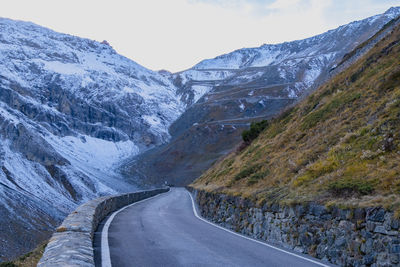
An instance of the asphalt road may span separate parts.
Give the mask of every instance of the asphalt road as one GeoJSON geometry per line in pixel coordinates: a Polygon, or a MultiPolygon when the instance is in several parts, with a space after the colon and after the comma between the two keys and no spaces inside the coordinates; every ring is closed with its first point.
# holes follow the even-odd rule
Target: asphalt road
{"type": "Polygon", "coordinates": [[[171,191],[128,207],[116,214],[112,220],[105,218],[95,235],[95,254],[96,266],[105,266],[104,256],[109,252],[111,264],[115,267],[150,266],[276,266],[321,266],[318,261],[308,256],[290,251],[284,252],[234,234],[203,221],[195,216],[192,205],[192,201],[187,190],[183,188],[171,188],[171,191]],[[103,239],[103,258],[101,254],[102,237],[106,234],[102,231],[108,219],[109,223],[108,232],[108,246],[105,248],[103,239]]]}

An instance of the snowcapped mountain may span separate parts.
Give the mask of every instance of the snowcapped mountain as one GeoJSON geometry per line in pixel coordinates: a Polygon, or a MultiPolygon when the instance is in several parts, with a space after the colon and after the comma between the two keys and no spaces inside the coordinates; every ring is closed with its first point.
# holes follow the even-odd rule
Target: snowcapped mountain
{"type": "Polygon", "coordinates": [[[240,49],[224,55],[202,61],[190,69],[173,75],[171,80],[179,88],[178,93],[183,101],[192,104],[170,127],[171,141],[166,144],[139,155],[128,165],[128,174],[141,177],[144,183],[160,183],[160,177],[168,177],[171,183],[183,185],[191,182],[221,156],[230,151],[240,140],[240,132],[247,127],[251,121],[270,118],[278,114],[289,105],[294,103],[307,93],[353,62],[370,48],[372,44],[385,36],[394,26],[383,27],[400,15],[400,7],[395,7],[382,14],[348,24],[307,39],[271,45],[266,44],[259,47],[240,49]],[[368,43],[363,43],[376,34],[378,35],[368,43]]]}
{"type": "Polygon", "coordinates": [[[362,20],[353,22],[322,34],[302,40],[277,44],[267,44],[254,48],[244,48],[217,57],[213,59],[205,59],[190,69],[174,75],[176,86],[186,89],[182,96],[184,100],[194,103],[203,95],[211,90],[216,86],[242,86],[246,84],[250,86],[255,83],[264,84],[285,84],[285,89],[281,92],[289,98],[296,98],[301,95],[303,91],[309,89],[317,79],[324,75],[325,70],[334,67],[338,60],[361,43],[370,37],[388,22],[400,15],[400,7],[393,7],[384,13],[362,20]]]}
{"type": "Polygon", "coordinates": [[[137,154],[153,146],[165,143],[169,137],[168,128],[186,108],[177,95],[177,89],[171,82],[169,77],[147,69],[120,55],[108,44],[58,33],[31,23],[0,18],[0,214],[0,257],[9,257],[32,248],[37,242],[47,236],[44,232],[51,230],[68,213],[75,208],[77,204],[100,195],[133,190],[134,186],[121,178],[117,168],[127,157],[137,154]]]}
{"type": "Polygon", "coordinates": [[[241,130],[247,127],[250,121],[273,116],[295,101],[305,92],[330,76],[329,71],[337,65],[345,55],[376,33],[388,22],[400,14],[400,8],[393,8],[383,14],[343,26],[318,36],[299,41],[239,50],[213,59],[204,60],[189,70],[173,74],[166,71],[151,71],[120,55],[106,42],[102,43],[56,32],[31,23],[0,18],[0,215],[0,261],[27,251],[46,238],[63,217],[80,203],[101,195],[134,190],[138,178],[143,178],[143,184],[156,184],[168,177],[169,181],[183,184],[193,180],[221,155],[226,154],[238,140],[241,130]]]}

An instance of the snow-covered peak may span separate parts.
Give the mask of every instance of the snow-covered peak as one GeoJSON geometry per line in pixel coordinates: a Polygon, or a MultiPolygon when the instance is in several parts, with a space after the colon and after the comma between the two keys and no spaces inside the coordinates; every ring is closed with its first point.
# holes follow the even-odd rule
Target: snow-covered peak
{"type": "Polygon", "coordinates": [[[326,32],[303,40],[299,40],[277,44],[265,44],[259,47],[239,49],[227,54],[220,55],[215,58],[203,60],[192,68],[188,70],[174,74],[174,83],[181,88],[179,92],[182,100],[189,104],[194,103],[203,97],[207,98],[206,94],[218,87],[226,89],[230,86],[240,86],[259,87],[275,85],[280,85],[284,86],[285,97],[291,99],[296,98],[313,85],[317,80],[323,80],[329,70],[339,64],[345,54],[350,52],[361,43],[367,40],[380,30],[386,24],[400,15],[400,7],[390,9],[385,13],[347,24],[326,32]]]}
{"type": "MultiPolygon", "coordinates": [[[[56,32],[29,22],[15,21],[8,19],[0,19],[0,75],[4,78],[1,83],[6,84],[16,83],[23,88],[29,88],[30,93],[37,97],[41,95],[45,98],[50,84],[57,83],[65,93],[74,95],[73,97],[85,102],[97,105],[112,102],[129,120],[142,121],[143,127],[148,127],[151,132],[163,140],[168,137],[168,127],[184,110],[184,106],[176,94],[177,89],[171,82],[168,75],[152,71],[119,54],[108,44],[56,32]],[[158,116],[161,122],[157,127],[145,118],[153,115],[158,116]],[[131,108],[124,105],[126,101],[131,102],[131,108]],[[141,109],[141,116],[134,115],[141,109]],[[136,109],[132,106],[133,102],[137,105],[136,109]]],[[[44,99],[41,105],[52,107],[58,104],[44,99]]],[[[119,131],[125,138],[132,139],[133,134],[125,131],[119,131]]]]}
{"type": "MultiPolygon", "coordinates": [[[[381,15],[347,25],[320,35],[303,40],[240,50],[201,62],[193,68],[183,72],[172,74],[166,71],[154,72],[117,53],[107,42],[100,42],[56,32],[32,23],[0,18],[0,211],[6,216],[1,216],[0,223],[4,225],[16,225],[15,229],[7,228],[0,236],[15,236],[15,232],[24,229],[20,236],[32,235],[34,231],[41,232],[43,225],[58,224],[60,218],[81,202],[103,194],[111,194],[135,189],[129,181],[133,180],[132,173],[122,179],[121,168],[125,169],[128,158],[169,140],[169,126],[174,122],[171,133],[182,133],[198,122],[233,122],[244,117],[248,119],[269,116],[285,105],[290,103],[328,73],[331,67],[347,53],[378,31],[382,26],[400,13],[399,8],[394,8],[381,15]],[[31,209],[26,209],[26,202],[31,209]]],[[[158,160],[156,166],[146,163],[142,165],[155,170],[167,168],[180,161],[174,154],[170,158],[174,164],[158,160]]],[[[189,132],[180,136],[196,136],[198,145],[204,144],[199,136],[208,137],[203,134],[197,135],[189,132]]],[[[191,142],[188,146],[199,151],[197,146],[193,147],[191,142]]],[[[161,172],[156,172],[157,177],[163,177],[161,172]]],[[[181,151],[186,149],[179,144],[181,151]]]]}
{"type": "MultiPolygon", "coordinates": [[[[400,6],[396,6],[398,7],[392,7],[387,10],[383,15],[384,15],[392,19],[397,18],[399,16],[400,12],[400,6]]],[[[378,14],[377,16],[379,16],[378,14]]]]}
{"type": "Polygon", "coordinates": [[[373,16],[363,20],[353,22],[307,39],[277,44],[265,44],[259,47],[253,48],[245,48],[234,51],[230,53],[218,56],[213,59],[207,59],[202,61],[193,67],[193,69],[240,69],[250,67],[257,67],[275,65],[290,60],[310,55],[311,50],[315,54],[327,54],[337,52],[343,45],[343,40],[358,35],[362,35],[365,27],[369,27],[374,23],[376,28],[380,28],[392,19],[400,15],[400,7],[393,7],[384,13],[379,15],[373,16]]]}

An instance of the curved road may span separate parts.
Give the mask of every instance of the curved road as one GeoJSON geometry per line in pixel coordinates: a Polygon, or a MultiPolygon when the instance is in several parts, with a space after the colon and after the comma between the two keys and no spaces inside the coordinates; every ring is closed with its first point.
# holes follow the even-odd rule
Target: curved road
{"type": "Polygon", "coordinates": [[[255,241],[221,229],[195,216],[191,197],[185,188],[171,188],[170,192],[162,194],[157,196],[129,206],[104,219],[95,235],[95,254],[96,266],[110,266],[110,261],[113,267],[150,266],[294,266],[298,267],[305,266],[328,266],[305,255],[273,248],[265,243],[255,241]]]}

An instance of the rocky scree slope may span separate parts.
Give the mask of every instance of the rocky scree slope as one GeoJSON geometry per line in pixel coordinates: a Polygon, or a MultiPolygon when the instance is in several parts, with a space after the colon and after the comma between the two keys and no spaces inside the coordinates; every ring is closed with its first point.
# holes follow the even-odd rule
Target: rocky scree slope
{"type": "Polygon", "coordinates": [[[165,75],[149,70],[118,54],[109,45],[52,31],[31,23],[0,18],[0,215],[0,260],[9,259],[29,250],[49,236],[49,232],[78,204],[101,195],[134,190],[132,181],[123,180],[117,168],[124,159],[167,141],[169,137],[168,127],[184,111],[187,104],[180,100],[176,87],[165,75]]]}
{"type": "Polygon", "coordinates": [[[256,203],[277,203],[285,205],[294,205],[298,203],[316,202],[329,207],[334,206],[344,208],[367,207],[381,207],[393,211],[396,217],[400,217],[400,135],[400,27],[398,22],[395,28],[363,57],[345,71],[335,77],[297,105],[289,109],[277,118],[270,121],[268,127],[244,150],[229,154],[193,183],[194,188],[215,192],[221,192],[250,199],[256,203]]]}
{"type": "MultiPolygon", "coordinates": [[[[348,24],[308,39],[273,45],[263,45],[257,48],[248,48],[240,49],[228,54],[205,60],[184,72],[173,74],[171,80],[178,88],[179,95],[184,102],[193,104],[170,127],[171,139],[168,143],[139,155],[125,165],[124,170],[127,176],[135,176],[142,180],[144,184],[162,183],[166,180],[177,185],[184,185],[193,181],[217,159],[230,151],[240,141],[240,133],[249,126],[250,122],[273,117],[315,88],[334,74],[342,70],[370,48],[371,44],[363,49],[359,46],[379,31],[382,27],[400,14],[400,8],[392,8],[383,14],[348,24]],[[357,53],[350,54],[358,46],[357,53]]],[[[377,37],[381,38],[387,33],[387,29],[377,37]]]]}

